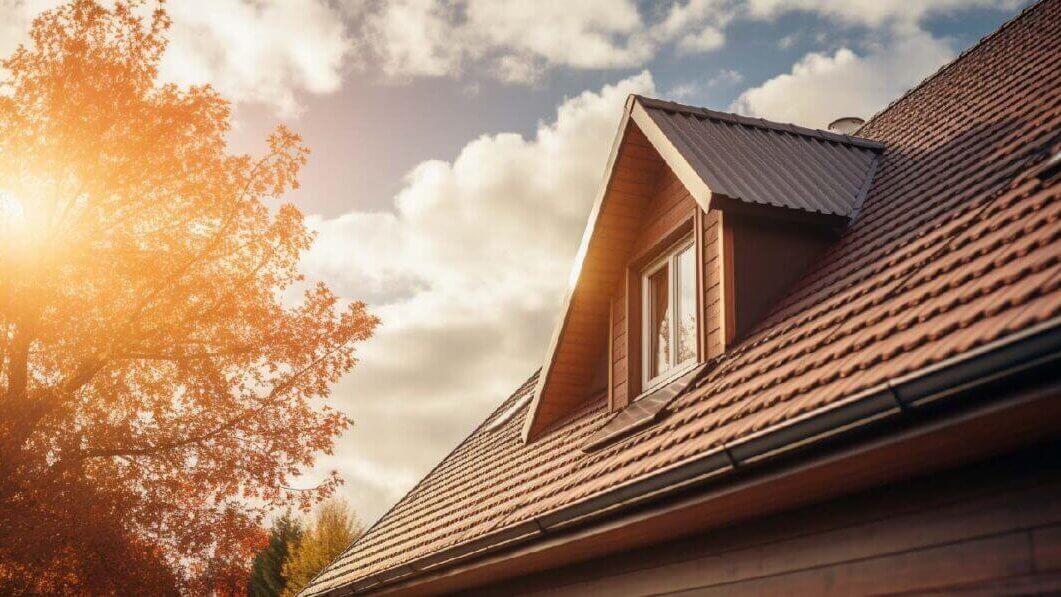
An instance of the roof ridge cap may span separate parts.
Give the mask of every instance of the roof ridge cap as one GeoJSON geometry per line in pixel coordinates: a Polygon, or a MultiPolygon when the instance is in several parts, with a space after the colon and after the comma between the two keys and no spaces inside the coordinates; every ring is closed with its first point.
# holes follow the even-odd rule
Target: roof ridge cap
{"type": "Polygon", "coordinates": [[[646,108],[660,109],[733,124],[738,124],[754,128],[812,138],[877,151],[884,149],[884,145],[877,141],[866,138],[847,135],[825,130],[806,127],[793,123],[785,123],[769,120],[759,117],[751,117],[735,113],[688,105],[667,100],[634,94],[634,98],[646,108]]]}
{"type": "Polygon", "coordinates": [[[1045,0],[1037,0],[1032,4],[1022,9],[1019,13],[1008,19],[995,29],[981,37],[977,42],[961,51],[951,60],[939,67],[933,72],[925,77],[898,97],[889,102],[886,106],[871,116],[856,132],[861,131],[893,108],[906,100],[913,94],[937,77],[942,75],[968,55],[975,51],[1031,12],[1045,4],[1045,0]]]}

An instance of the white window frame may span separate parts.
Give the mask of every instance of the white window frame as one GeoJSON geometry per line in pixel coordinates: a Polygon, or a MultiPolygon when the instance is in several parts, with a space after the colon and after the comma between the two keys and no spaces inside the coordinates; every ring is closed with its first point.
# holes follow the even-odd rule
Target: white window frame
{"type": "MultiPolygon", "coordinates": [[[[678,344],[678,326],[673,324],[678,316],[679,301],[677,256],[696,243],[692,235],[673,244],[641,272],[641,378],[643,395],[680,376],[695,366],[700,358],[698,340],[694,357],[687,363],[672,363],[656,377],[649,378],[652,347],[650,277],[666,264],[669,268],[668,273],[668,297],[671,316],[670,334],[671,358],[676,359],[678,344]]],[[[694,303],[697,322],[697,338],[699,340],[700,312],[694,303]]],[[[694,269],[693,284],[697,285],[697,276],[694,269]]],[[[693,255],[695,260],[697,255],[694,248],[693,255]]]]}

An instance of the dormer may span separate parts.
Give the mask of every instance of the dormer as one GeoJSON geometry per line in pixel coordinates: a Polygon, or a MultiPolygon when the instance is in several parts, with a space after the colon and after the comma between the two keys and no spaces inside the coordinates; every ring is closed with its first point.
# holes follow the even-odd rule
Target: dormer
{"type": "Polygon", "coordinates": [[[647,421],[705,365],[739,343],[799,279],[858,212],[884,146],[865,139],[703,109],[632,95],[627,101],[602,184],[589,219],[572,274],[573,283],[537,383],[524,428],[524,439],[531,441],[591,400],[606,393],[609,407],[633,423],[647,421]]]}

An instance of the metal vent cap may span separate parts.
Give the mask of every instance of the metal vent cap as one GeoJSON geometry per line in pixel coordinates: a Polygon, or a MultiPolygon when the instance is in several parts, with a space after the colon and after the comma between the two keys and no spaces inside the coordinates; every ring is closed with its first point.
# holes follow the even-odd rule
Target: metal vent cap
{"type": "Polygon", "coordinates": [[[862,118],[851,116],[839,118],[831,122],[828,126],[828,130],[835,133],[849,135],[857,131],[866,121],[862,118]]]}

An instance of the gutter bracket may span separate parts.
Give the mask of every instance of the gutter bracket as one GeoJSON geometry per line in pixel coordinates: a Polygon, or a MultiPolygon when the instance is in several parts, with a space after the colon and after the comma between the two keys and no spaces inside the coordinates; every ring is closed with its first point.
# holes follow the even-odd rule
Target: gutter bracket
{"type": "Polygon", "coordinates": [[[726,456],[728,460],[731,467],[736,470],[741,466],[736,459],[732,453],[728,444],[723,443],[721,448],[723,452],[726,456]]]}
{"type": "Polygon", "coordinates": [[[909,412],[909,406],[902,401],[899,395],[898,390],[892,382],[895,380],[889,379],[884,384],[889,394],[895,403],[901,414],[905,414],[909,412]]]}
{"type": "Polygon", "coordinates": [[[537,528],[540,534],[547,535],[548,531],[542,523],[540,517],[534,517],[533,521],[537,528]]]}

